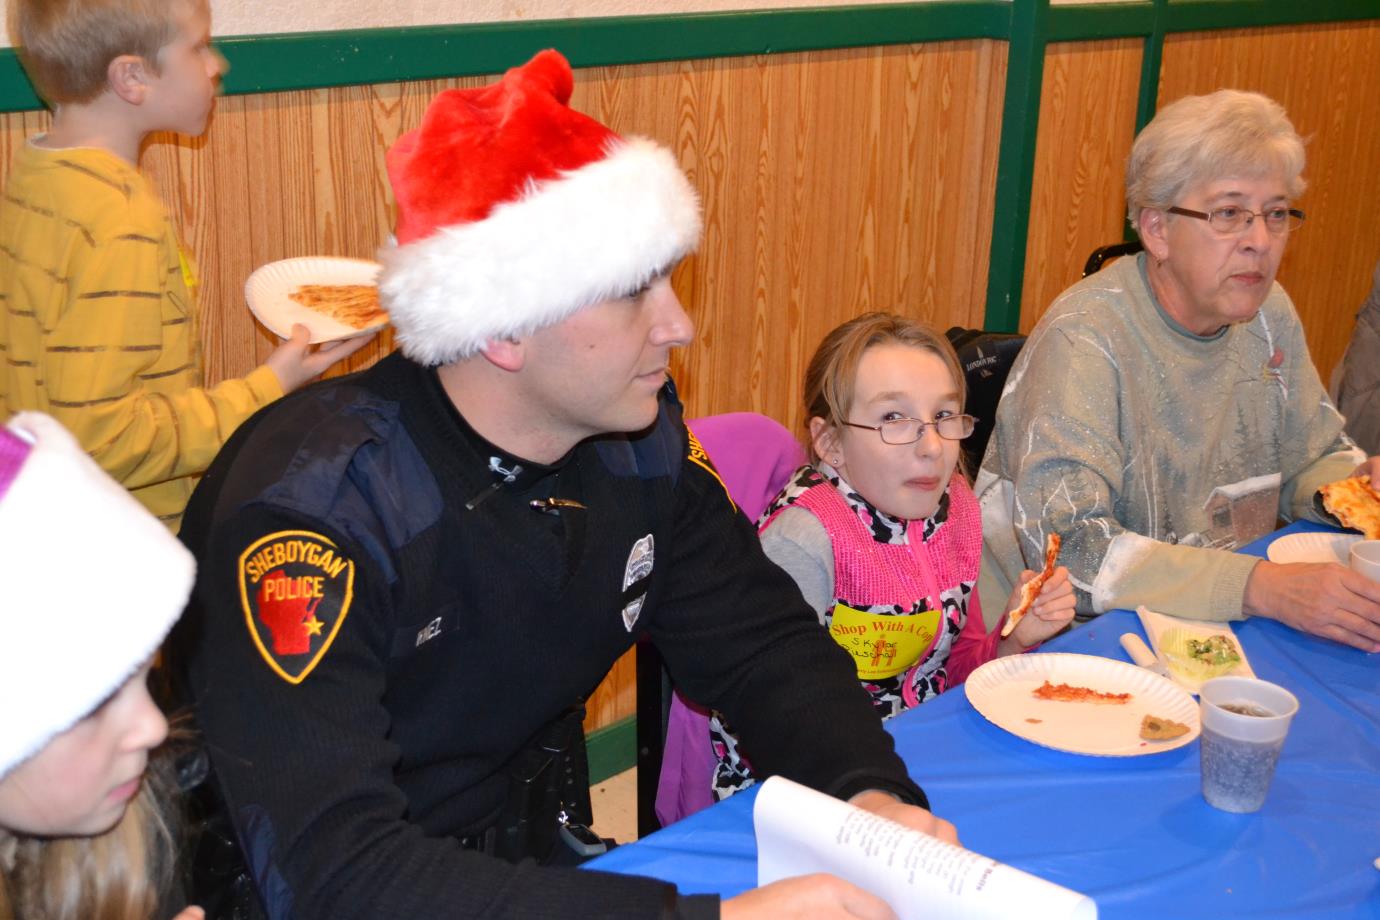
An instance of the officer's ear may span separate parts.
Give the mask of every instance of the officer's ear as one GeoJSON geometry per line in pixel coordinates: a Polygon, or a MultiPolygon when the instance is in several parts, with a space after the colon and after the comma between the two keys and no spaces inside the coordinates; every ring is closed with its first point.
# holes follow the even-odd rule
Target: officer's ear
{"type": "Polygon", "coordinates": [[[521,371],[525,364],[525,341],[518,338],[495,338],[489,340],[481,351],[482,355],[492,364],[502,370],[513,372],[521,371]]]}

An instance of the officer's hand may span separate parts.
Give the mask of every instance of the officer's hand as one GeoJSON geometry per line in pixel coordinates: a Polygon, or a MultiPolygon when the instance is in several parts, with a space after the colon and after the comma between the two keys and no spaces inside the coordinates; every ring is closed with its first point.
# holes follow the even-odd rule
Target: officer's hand
{"type": "Polygon", "coordinates": [[[959,844],[956,828],[949,822],[937,817],[927,810],[903,803],[889,794],[874,790],[869,790],[857,794],[849,800],[850,804],[913,829],[953,844],[959,844]]]}
{"type": "Polygon", "coordinates": [[[205,920],[205,913],[203,909],[199,907],[193,906],[186,908],[174,917],[173,920],[205,920]]]}
{"type": "Polygon", "coordinates": [[[896,915],[883,900],[837,877],[823,873],[782,880],[750,891],[724,902],[721,906],[721,920],[790,920],[794,918],[809,918],[813,920],[896,920],[896,915]]]}

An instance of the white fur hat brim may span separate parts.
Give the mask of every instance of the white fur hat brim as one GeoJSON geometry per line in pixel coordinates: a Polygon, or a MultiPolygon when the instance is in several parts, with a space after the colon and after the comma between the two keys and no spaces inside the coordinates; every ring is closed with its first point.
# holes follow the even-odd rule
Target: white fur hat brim
{"type": "Polygon", "coordinates": [[[153,654],[185,606],[196,573],[193,557],[162,524],[94,463],[59,422],[39,413],[22,413],[6,426],[34,445],[0,499],[0,693],[0,777],[42,748],[52,739],[91,712],[153,654]]]}
{"type": "Polygon", "coordinates": [[[443,228],[415,242],[387,247],[379,254],[384,266],[379,282],[382,305],[388,310],[398,343],[405,356],[424,365],[446,364],[478,353],[491,338],[519,338],[558,322],[589,305],[631,294],[695,249],[702,229],[698,196],[669,151],[645,137],[614,141],[607,156],[554,179],[533,184],[522,199],[495,207],[485,219],[443,228]]]}

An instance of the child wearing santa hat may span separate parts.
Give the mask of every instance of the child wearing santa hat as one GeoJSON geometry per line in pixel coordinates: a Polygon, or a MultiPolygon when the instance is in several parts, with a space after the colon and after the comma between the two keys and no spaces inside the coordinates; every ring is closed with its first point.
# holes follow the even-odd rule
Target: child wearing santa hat
{"type": "MultiPolygon", "coordinates": [[[[0,609],[0,917],[84,920],[91,917],[150,920],[166,902],[173,878],[175,849],[165,770],[149,770],[149,753],[167,737],[167,722],[145,685],[154,652],[183,608],[195,574],[192,557],[165,528],[89,458],[61,425],[45,415],[23,412],[0,431],[0,581],[5,593],[0,609]]],[[[200,919],[201,909],[187,908],[176,920],[200,919]]]]}

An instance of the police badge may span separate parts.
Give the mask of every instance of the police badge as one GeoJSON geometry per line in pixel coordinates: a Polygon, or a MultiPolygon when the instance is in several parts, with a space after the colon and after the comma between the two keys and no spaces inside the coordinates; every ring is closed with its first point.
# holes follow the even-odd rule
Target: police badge
{"type": "MultiPolygon", "coordinates": [[[[654,537],[650,533],[634,543],[629,555],[622,582],[622,588],[625,595],[632,585],[647,578],[652,572],[654,564],[654,537]]],[[[621,612],[626,631],[631,632],[638,619],[646,597],[646,592],[644,591],[637,597],[626,604],[621,612]]]]}

